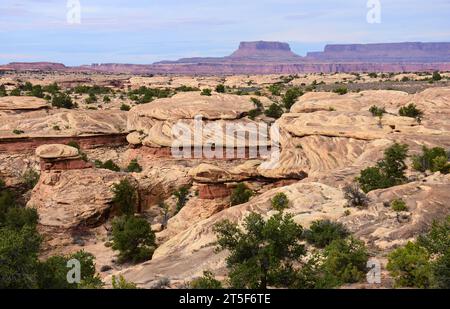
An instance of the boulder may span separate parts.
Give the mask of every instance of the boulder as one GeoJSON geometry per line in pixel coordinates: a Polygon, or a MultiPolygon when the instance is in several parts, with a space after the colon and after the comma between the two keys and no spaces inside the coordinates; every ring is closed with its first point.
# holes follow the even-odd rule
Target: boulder
{"type": "Polygon", "coordinates": [[[79,155],[79,151],[77,148],[66,145],[58,144],[46,144],[48,145],[43,145],[38,147],[35,152],[36,154],[39,158],[48,160],[49,159],[66,159],[77,158],[79,155]]]}

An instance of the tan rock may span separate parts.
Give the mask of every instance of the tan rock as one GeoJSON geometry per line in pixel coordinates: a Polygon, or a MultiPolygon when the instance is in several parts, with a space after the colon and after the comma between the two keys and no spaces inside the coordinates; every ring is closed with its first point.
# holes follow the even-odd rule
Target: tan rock
{"type": "Polygon", "coordinates": [[[4,97],[0,97],[0,111],[30,111],[42,109],[50,108],[51,106],[46,100],[34,97],[24,96],[8,96],[4,97]]]}
{"type": "Polygon", "coordinates": [[[71,158],[75,158],[79,156],[79,151],[77,148],[66,145],[56,144],[50,144],[46,145],[43,145],[38,147],[35,152],[37,156],[43,159],[50,159],[71,158]]]}

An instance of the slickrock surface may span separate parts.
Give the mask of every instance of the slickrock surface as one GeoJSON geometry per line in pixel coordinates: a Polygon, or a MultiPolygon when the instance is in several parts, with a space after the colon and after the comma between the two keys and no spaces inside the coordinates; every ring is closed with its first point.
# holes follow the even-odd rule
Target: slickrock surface
{"type": "Polygon", "coordinates": [[[74,158],[79,156],[79,150],[76,148],[70,146],[58,144],[50,144],[46,145],[43,145],[38,147],[35,152],[36,152],[36,156],[37,156],[43,159],[49,159],[70,158],[74,158]]]}
{"type": "Polygon", "coordinates": [[[101,169],[84,169],[82,170],[71,170],[59,172],[45,172],[41,174],[39,181],[34,189],[30,200],[27,205],[37,209],[40,219],[39,223],[44,226],[62,229],[66,229],[75,228],[81,226],[96,226],[104,221],[112,210],[112,199],[114,195],[112,191],[112,186],[129,176],[123,174],[101,169]]]}
{"type": "Polygon", "coordinates": [[[2,113],[9,112],[16,112],[30,111],[42,109],[47,109],[51,107],[49,103],[46,100],[34,97],[22,97],[8,96],[6,97],[0,97],[0,116],[2,116],[2,113]]]}

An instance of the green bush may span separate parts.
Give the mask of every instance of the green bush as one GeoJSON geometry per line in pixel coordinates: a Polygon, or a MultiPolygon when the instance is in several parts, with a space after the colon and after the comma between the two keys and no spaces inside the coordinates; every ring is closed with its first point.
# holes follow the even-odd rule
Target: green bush
{"type": "Polygon", "coordinates": [[[119,213],[122,214],[129,215],[133,214],[138,207],[138,195],[136,189],[128,179],[123,179],[117,184],[113,184],[112,190],[114,194],[113,201],[114,204],[117,208],[119,213]]]}
{"type": "Polygon", "coordinates": [[[405,159],[407,158],[408,146],[404,144],[395,143],[395,144],[387,149],[384,154],[384,159],[378,162],[375,167],[370,167],[364,170],[362,170],[360,176],[356,178],[357,181],[360,185],[362,190],[366,193],[376,189],[381,189],[403,184],[406,180],[404,173],[406,169],[405,159]]]}
{"type": "Polygon", "coordinates": [[[113,275],[112,278],[112,288],[115,289],[124,289],[128,290],[133,289],[137,289],[137,287],[135,283],[126,281],[124,277],[121,274],[117,279],[115,275],[113,275]]]}
{"type": "Polygon", "coordinates": [[[201,89],[194,87],[192,87],[183,85],[175,89],[176,91],[183,92],[189,92],[198,91],[201,89]]]}
{"type": "Polygon", "coordinates": [[[216,280],[213,273],[209,271],[204,271],[202,277],[192,280],[189,284],[189,288],[194,289],[223,289],[222,284],[220,281],[216,280]]]}
{"type": "Polygon", "coordinates": [[[14,89],[10,92],[10,96],[21,96],[21,92],[20,88],[16,88],[14,89]]]}
{"type": "Polygon", "coordinates": [[[269,86],[268,89],[271,93],[272,95],[276,96],[280,96],[281,94],[282,86],[279,84],[273,84],[269,86]]]}
{"type": "Polygon", "coordinates": [[[120,108],[120,110],[124,111],[128,111],[132,108],[130,106],[126,104],[122,104],[120,108]]]}
{"type": "Polygon", "coordinates": [[[187,187],[180,187],[173,195],[177,198],[176,207],[176,213],[177,213],[184,207],[188,200],[189,190],[189,188],[187,187]]]}
{"type": "Polygon", "coordinates": [[[382,117],[386,112],[385,108],[383,107],[381,108],[377,106],[373,105],[369,110],[374,117],[382,117]]]}
{"type": "Polygon", "coordinates": [[[408,105],[400,108],[399,113],[400,116],[414,118],[418,120],[420,122],[423,116],[423,111],[419,110],[416,106],[416,105],[412,103],[408,105]]]}
{"type": "Polygon", "coordinates": [[[426,288],[430,287],[432,275],[432,270],[430,262],[429,263],[430,256],[426,249],[415,243],[410,242],[405,246],[397,249],[389,254],[387,267],[395,281],[395,287],[409,287],[426,288]]]}
{"type": "Polygon", "coordinates": [[[340,223],[334,222],[329,221],[331,220],[321,220],[317,221],[314,221],[311,226],[310,229],[305,231],[303,236],[307,241],[309,243],[319,248],[323,248],[329,245],[333,241],[339,239],[344,239],[350,235],[349,231],[340,223]]]}
{"type": "Polygon", "coordinates": [[[77,107],[77,105],[72,102],[72,100],[69,95],[62,93],[55,93],[52,99],[52,106],[60,108],[72,109],[77,107]]]}
{"type": "Polygon", "coordinates": [[[106,162],[101,163],[101,161],[96,161],[97,164],[96,165],[97,168],[107,169],[116,172],[120,172],[120,170],[121,170],[119,166],[111,160],[104,161],[106,162]]]}
{"type": "Polygon", "coordinates": [[[217,91],[215,92],[221,93],[225,93],[226,89],[224,85],[222,84],[218,84],[220,85],[217,85],[215,89],[217,91]]]}
{"type": "Polygon", "coordinates": [[[0,85],[0,97],[2,97],[7,96],[6,87],[4,85],[0,85]]]}
{"type": "Polygon", "coordinates": [[[232,192],[230,197],[231,205],[232,206],[239,205],[248,202],[249,200],[253,195],[253,191],[252,191],[243,183],[239,183],[236,187],[232,192]]]}
{"type": "Polygon", "coordinates": [[[440,81],[442,78],[441,74],[437,71],[435,71],[434,73],[433,71],[432,80],[435,81],[440,81]]]}
{"type": "Polygon", "coordinates": [[[396,199],[391,202],[391,206],[392,210],[396,211],[397,212],[407,211],[408,209],[405,202],[401,199],[396,199]]]}
{"type": "Polygon", "coordinates": [[[202,96],[211,96],[211,92],[212,93],[211,89],[206,88],[202,90],[201,93],[202,96]]]}
{"type": "Polygon", "coordinates": [[[278,211],[282,211],[287,208],[289,207],[289,201],[287,196],[286,195],[286,194],[279,192],[281,193],[276,194],[271,200],[271,202],[272,208],[278,211]]]}
{"type": "Polygon", "coordinates": [[[13,134],[20,135],[26,133],[22,130],[15,129],[11,132],[13,132],[13,134]]]}
{"type": "Polygon", "coordinates": [[[275,214],[266,221],[260,214],[252,213],[244,219],[243,230],[238,225],[227,220],[218,223],[214,228],[217,238],[218,250],[228,250],[229,255],[226,259],[230,282],[232,288],[265,289],[269,286],[278,287],[289,287],[295,280],[296,272],[292,264],[299,260],[305,253],[304,247],[301,243],[302,228],[293,221],[292,216],[281,213],[275,214]]]}
{"type": "Polygon", "coordinates": [[[264,112],[267,117],[271,117],[272,118],[277,119],[281,117],[283,113],[283,110],[278,104],[274,103],[270,105],[268,109],[264,112]]]}
{"type": "Polygon", "coordinates": [[[139,164],[137,160],[138,159],[132,159],[126,169],[127,172],[139,173],[142,172],[142,168],[139,164]]]}
{"type": "Polygon", "coordinates": [[[36,171],[35,170],[30,168],[31,169],[27,169],[22,175],[21,180],[27,190],[30,190],[34,188],[38,182],[40,177],[40,174],[36,171]]]}
{"type": "Polygon", "coordinates": [[[112,222],[112,248],[119,251],[118,261],[121,263],[130,262],[137,263],[150,260],[156,247],[155,242],[155,235],[149,224],[145,219],[132,216],[126,216],[126,215],[114,219],[112,222]]]}
{"type": "Polygon", "coordinates": [[[369,202],[369,199],[364,192],[362,192],[358,184],[352,184],[344,187],[343,189],[345,197],[348,202],[348,206],[353,207],[363,208],[367,206],[369,202]]]}
{"type": "Polygon", "coordinates": [[[350,238],[334,240],[330,245],[325,248],[323,253],[324,259],[322,266],[323,270],[325,273],[328,281],[334,285],[338,286],[347,283],[354,283],[362,281],[366,277],[368,256],[367,250],[363,242],[351,237],[350,238]]]}
{"type": "Polygon", "coordinates": [[[418,171],[424,172],[428,170],[435,172],[439,171],[445,174],[449,172],[450,167],[450,163],[448,163],[448,155],[445,149],[439,147],[429,148],[424,146],[422,150],[422,155],[418,156],[413,156],[413,168],[418,171]]]}
{"type": "Polygon", "coordinates": [[[338,94],[340,95],[344,95],[348,93],[348,89],[345,87],[340,87],[335,89],[334,88],[333,92],[338,94]]]}
{"type": "Polygon", "coordinates": [[[39,98],[44,98],[44,94],[42,86],[38,85],[34,85],[36,86],[33,86],[31,91],[30,94],[32,96],[39,98]]]}
{"type": "Polygon", "coordinates": [[[300,88],[296,87],[292,88],[289,88],[286,92],[283,98],[283,103],[285,107],[285,108],[289,110],[294,104],[298,98],[304,94],[301,90],[300,88]]]}

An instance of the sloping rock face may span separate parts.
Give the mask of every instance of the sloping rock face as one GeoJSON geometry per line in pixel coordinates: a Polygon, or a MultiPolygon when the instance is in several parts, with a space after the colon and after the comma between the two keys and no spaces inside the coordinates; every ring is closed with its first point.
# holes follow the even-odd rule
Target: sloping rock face
{"type": "Polygon", "coordinates": [[[8,96],[6,97],[0,97],[0,116],[13,113],[17,113],[51,108],[51,106],[46,100],[34,97],[26,97],[18,96],[20,97],[12,96],[8,96]]]}
{"type": "Polygon", "coordinates": [[[62,159],[75,158],[79,156],[79,151],[77,148],[65,145],[57,144],[51,144],[47,145],[43,145],[37,148],[36,150],[36,154],[39,158],[44,159],[62,159]]]}
{"type": "MultiPolygon", "coordinates": [[[[97,226],[105,220],[113,210],[111,204],[114,195],[112,191],[113,185],[128,177],[126,174],[112,172],[108,170],[98,169],[85,169],[83,170],[53,171],[41,173],[39,181],[32,193],[31,198],[26,206],[36,208],[38,212],[40,225],[48,228],[61,229],[71,229],[84,226],[91,227],[97,226]]],[[[134,179],[129,178],[132,183],[135,183],[134,179]]]]}
{"type": "Polygon", "coordinates": [[[41,111],[37,111],[11,116],[2,116],[0,113],[0,139],[5,138],[17,137],[19,136],[12,134],[13,130],[20,130],[24,132],[19,137],[38,137],[69,136],[119,134],[125,132],[127,112],[117,111],[70,110],[62,110],[53,110],[49,113],[41,111]]]}

